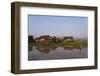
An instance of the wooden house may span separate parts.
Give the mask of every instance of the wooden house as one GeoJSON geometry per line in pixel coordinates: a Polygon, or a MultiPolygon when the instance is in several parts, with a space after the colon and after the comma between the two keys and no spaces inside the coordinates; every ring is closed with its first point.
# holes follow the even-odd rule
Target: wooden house
{"type": "Polygon", "coordinates": [[[35,39],[37,43],[48,44],[51,40],[50,36],[48,35],[43,35],[35,39]]]}
{"type": "Polygon", "coordinates": [[[63,40],[64,43],[72,43],[73,41],[73,37],[69,36],[71,37],[64,37],[63,40]]]}

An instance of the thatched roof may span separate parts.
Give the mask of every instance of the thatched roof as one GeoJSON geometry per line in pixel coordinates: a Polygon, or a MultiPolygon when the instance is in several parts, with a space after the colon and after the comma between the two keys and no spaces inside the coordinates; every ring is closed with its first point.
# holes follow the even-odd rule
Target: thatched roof
{"type": "Polygon", "coordinates": [[[64,41],[66,39],[73,39],[73,37],[71,36],[67,37],[63,37],[64,41]]]}
{"type": "Polygon", "coordinates": [[[50,39],[50,36],[48,35],[43,35],[37,38],[35,39],[50,39]]]}

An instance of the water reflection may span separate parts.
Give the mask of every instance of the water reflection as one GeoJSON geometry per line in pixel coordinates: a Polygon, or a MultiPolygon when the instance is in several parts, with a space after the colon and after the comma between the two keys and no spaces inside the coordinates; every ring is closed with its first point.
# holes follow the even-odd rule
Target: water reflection
{"type": "Polygon", "coordinates": [[[80,47],[74,47],[67,45],[69,46],[61,46],[55,45],[51,45],[47,44],[49,45],[33,45],[33,46],[28,48],[29,52],[28,50],[28,60],[43,60],[58,59],[68,59],[83,58],[87,58],[88,56],[88,54],[87,47],[82,48],[80,47]]]}
{"type": "MultiPolygon", "coordinates": [[[[34,46],[27,49],[30,51],[34,51],[34,49],[36,49],[41,52],[44,53],[51,53],[49,52],[54,51],[58,48],[60,47],[54,46],[34,46]]],[[[67,50],[72,51],[74,50],[72,49],[76,49],[80,51],[81,53],[82,48],[78,47],[80,48],[76,47],[77,48],[73,47],[66,47],[64,46],[59,48],[63,48],[63,50],[69,51],[67,50]]]]}
{"type": "Polygon", "coordinates": [[[31,51],[32,51],[32,47],[28,47],[28,50],[31,51]]]}

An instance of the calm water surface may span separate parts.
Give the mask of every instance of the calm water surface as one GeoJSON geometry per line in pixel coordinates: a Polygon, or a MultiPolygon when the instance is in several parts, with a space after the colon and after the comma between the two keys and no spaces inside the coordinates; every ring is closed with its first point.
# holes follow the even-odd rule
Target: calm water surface
{"type": "Polygon", "coordinates": [[[31,47],[33,48],[29,50],[28,55],[28,60],[44,60],[57,59],[68,59],[81,58],[87,58],[88,57],[88,53],[87,48],[78,49],[64,48],[60,47],[56,48],[49,49],[51,48],[41,48],[31,47]]]}

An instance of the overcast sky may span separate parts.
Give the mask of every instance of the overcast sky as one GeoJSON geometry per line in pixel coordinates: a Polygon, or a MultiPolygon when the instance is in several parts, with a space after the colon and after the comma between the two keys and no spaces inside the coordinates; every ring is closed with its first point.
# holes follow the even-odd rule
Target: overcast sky
{"type": "Polygon", "coordinates": [[[41,35],[47,35],[60,37],[65,36],[72,36],[76,38],[87,38],[88,34],[88,19],[87,17],[83,17],[67,16],[47,16],[39,15],[41,16],[37,15],[38,16],[34,15],[29,15],[28,18],[28,22],[29,20],[28,25],[28,29],[29,35],[33,35],[33,37],[39,37],[41,35]]]}

